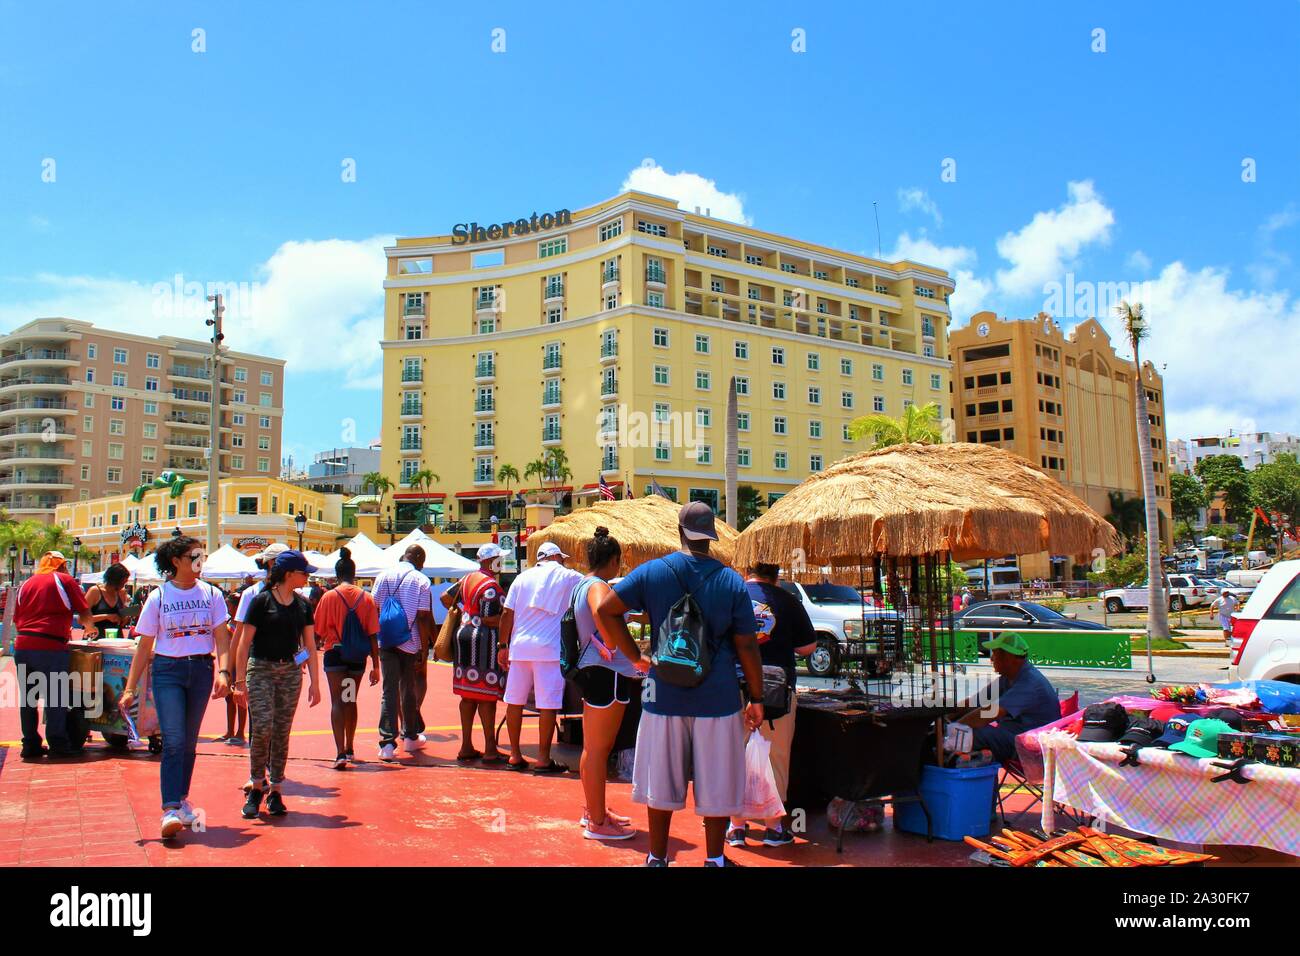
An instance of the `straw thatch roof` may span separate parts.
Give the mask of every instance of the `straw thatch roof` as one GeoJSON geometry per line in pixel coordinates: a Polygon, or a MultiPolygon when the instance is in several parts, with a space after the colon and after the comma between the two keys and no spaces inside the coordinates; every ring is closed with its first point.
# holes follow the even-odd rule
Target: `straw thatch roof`
{"type": "Polygon", "coordinates": [[[737,565],[744,568],[757,561],[812,570],[825,566],[846,570],[877,554],[899,557],[949,552],[956,561],[1045,551],[1087,559],[1098,549],[1113,555],[1121,550],[1119,534],[1102,516],[1026,460],[994,446],[964,443],[900,445],[848,457],[813,475],[776,502],[740,535],[736,550],[737,565]]]}
{"type": "MultiPolygon", "coordinates": [[[[557,518],[553,523],[529,536],[527,544],[529,561],[535,561],[538,546],[551,540],[570,556],[567,566],[587,571],[585,544],[593,537],[596,526],[604,526],[621,545],[623,560],[621,573],[625,574],[642,563],[681,549],[677,521],[680,505],[655,494],[638,499],[604,500],[557,518]]],[[[719,518],[716,525],[720,540],[711,544],[710,553],[725,563],[731,564],[738,533],[719,518]]]]}

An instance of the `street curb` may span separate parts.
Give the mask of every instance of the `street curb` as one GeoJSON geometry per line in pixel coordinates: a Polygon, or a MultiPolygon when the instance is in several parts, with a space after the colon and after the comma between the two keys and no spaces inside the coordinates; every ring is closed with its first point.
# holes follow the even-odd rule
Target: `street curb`
{"type": "MultiPolygon", "coordinates": [[[[1189,649],[1185,650],[1151,650],[1152,657],[1171,657],[1217,659],[1231,659],[1231,652],[1226,650],[1216,650],[1189,649]]],[[[1134,647],[1134,654],[1138,652],[1137,646],[1134,647]]]]}

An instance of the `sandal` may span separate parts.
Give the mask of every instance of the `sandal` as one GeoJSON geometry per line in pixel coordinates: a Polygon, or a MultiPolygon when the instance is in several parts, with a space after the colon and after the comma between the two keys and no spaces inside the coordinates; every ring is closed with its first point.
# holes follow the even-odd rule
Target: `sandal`
{"type": "Polygon", "coordinates": [[[525,760],[516,763],[512,761],[507,761],[504,766],[504,769],[516,772],[526,772],[533,766],[525,760]]]}
{"type": "Polygon", "coordinates": [[[483,757],[482,753],[476,750],[472,750],[466,754],[459,754],[455,757],[458,762],[469,762],[483,757]]]}
{"type": "Polygon", "coordinates": [[[569,772],[569,768],[565,765],[559,763],[552,759],[545,765],[539,765],[533,768],[534,774],[561,774],[569,772]]]}
{"type": "Polygon", "coordinates": [[[481,763],[487,765],[498,765],[506,762],[506,758],[502,754],[498,753],[496,754],[486,755],[481,758],[481,763]]]}

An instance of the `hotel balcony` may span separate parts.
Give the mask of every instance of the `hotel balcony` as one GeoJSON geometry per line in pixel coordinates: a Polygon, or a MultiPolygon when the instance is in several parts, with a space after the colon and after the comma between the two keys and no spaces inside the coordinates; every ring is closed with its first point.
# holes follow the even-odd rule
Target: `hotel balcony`
{"type": "Polygon", "coordinates": [[[543,360],[543,371],[559,370],[562,366],[562,356],[560,352],[550,352],[545,354],[543,360]]]}
{"type": "Polygon", "coordinates": [[[480,361],[475,364],[475,382],[487,382],[495,379],[495,361],[490,361],[484,362],[480,361]]]}
{"type": "Polygon", "coordinates": [[[57,495],[33,495],[13,494],[6,496],[0,497],[0,507],[4,508],[12,515],[33,515],[45,513],[52,513],[63,498],[57,495]]]}
{"type": "Polygon", "coordinates": [[[494,434],[488,433],[486,434],[476,434],[473,448],[475,452],[492,451],[495,447],[494,434]]]}
{"type": "Polygon", "coordinates": [[[17,389],[47,391],[65,391],[73,384],[67,376],[35,374],[26,374],[0,380],[0,394],[17,389]]]}
{"type": "Polygon", "coordinates": [[[403,367],[401,378],[401,383],[421,383],[423,380],[422,369],[412,369],[403,367]]]}
{"type": "Polygon", "coordinates": [[[646,279],[647,285],[662,287],[666,287],[666,273],[662,268],[647,267],[646,274],[646,279]]]}
{"type": "Polygon", "coordinates": [[[71,490],[73,486],[72,482],[65,477],[59,469],[53,471],[30,473],[19,473],[6,477],[0,477],[0,490],[15,491],[56,491],[71,490]]]}
{"type": "Polygon", "coordinates": [[[619,463],[617,455],[605,454],[602,459],[602,464],[601,471],[602,475],[619,472],[619,463]]]}
{"type": "Polygon", "coordinates": [[[603,365],[611,364],[617,360],[618,354],[618,347],[616,339],[611,341],[603,341],[600,350],[600,358],[603,365]]]}
{"type": "Polygon", "coordinates": [[[601,398],[617,397],[618,393],[618,382],[616,377],[608,376],[602,380],[601,391],[601,398]]]}
{"type": "Polygon", "coordinates": [[[495,413],[495,404],[494,400],[476,400],[474,410],[476,416],[491,415],[495,413]]]}
{"type": "Polygon", "coordinates": [[[25,465],[71,465],[76,462],[72,454],[63,447],[39,446],[20,446],[8,452],[0,452],[0,469],[7,469],[25,465]]]}
{"type": "Polygon", "coordinates": [[[20,396],[10,401],[0,402],[0,419],[19,414],[66,415],[73,415],[77,410],[76,406],[69,405],[66,399],[41,397],[20,396]]]}
{"type": "Polygon", "coordinates": [[[48,430],[43,422],[26,422],[20,421],[12,425],[0,426],[0,442],[20,440],[30,438],[38,438],[43,441],[53,442],[59,440],[75,438],[75,433],[71,430],[71,426],[62,421],[56,421],[48,430]]]}
{"type": "Polygon", "coordinates": [[[544,289],[544,303],[552,303],[562,300],[564,296],[564,283],[548,283],[544,289]]]}
{"type": "Polygon", "coordinates": [[[620,281],[620,270],[616,267],[606,267],[602,273],[602,290],[618,285],[620,281]]]}
{"type": "Polygon", "coordinates": [[[30,348],[0,357],[0,367],[9,368],[18,368],[34,366],[71,367],[80,363],[80,356],[64,349],[30,348]]]}
{"type": "Polygon", "coordinates": [[[421,402],[404,402],[401,406],[400,414],[402,418],[419,418],[423,417],[423,406],[421,402]]]}
{"type": "Polygon", "coordinates": [[[562,440],[562,432],[560,428],[546,428],[544,427],[542,431],[542,442],[543,446],[554,445],[560,444],[562,440]]]}
{"type": "Polygon", "coordinates": [[[399,447],[402,452],[422,451],[422,440],[419,438],[403,438],[399,447]]]}
{"type": "Polygon", "coordinates": [[[476,305],[475,309],[476,313],[488,313],[497,311],[497,300],[495,296],[484,296],[480,295],[476,301],[476,305]]]}

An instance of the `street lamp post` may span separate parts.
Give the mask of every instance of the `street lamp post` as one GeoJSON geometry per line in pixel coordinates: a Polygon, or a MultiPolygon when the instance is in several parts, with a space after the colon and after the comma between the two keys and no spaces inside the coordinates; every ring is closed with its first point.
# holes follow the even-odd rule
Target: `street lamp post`
{"type": "Polygon", "coordinates": [[[8,549],[8,553],[10,562],[11,578],[11,589],[16,583],[16,565],[18,554],[18,549],[16,545],[11,544],[8,549]]]}
{"type": "Polygon", "coordinates": [[[390,545],[395,543],[394,524],[392,506],[386,507],[385,526],[382,530],[389,534],[390,540],[390,545]]]}
{"type": "Polygon", "coordinates": [[[82,543],[79,537],[74,537],[72,541],[73,553],[73,577],[75,578],[77,575],[79,556],[82,547],[82,543]]]}
{"type": "Polygon", "coordinates": [[[299,513],[295,516],[294,521],[298,537],[298,549],[301,553],[303,546],[303,538],[307,522],[307,518],[303,512],[299,510],[299,513]]]}

